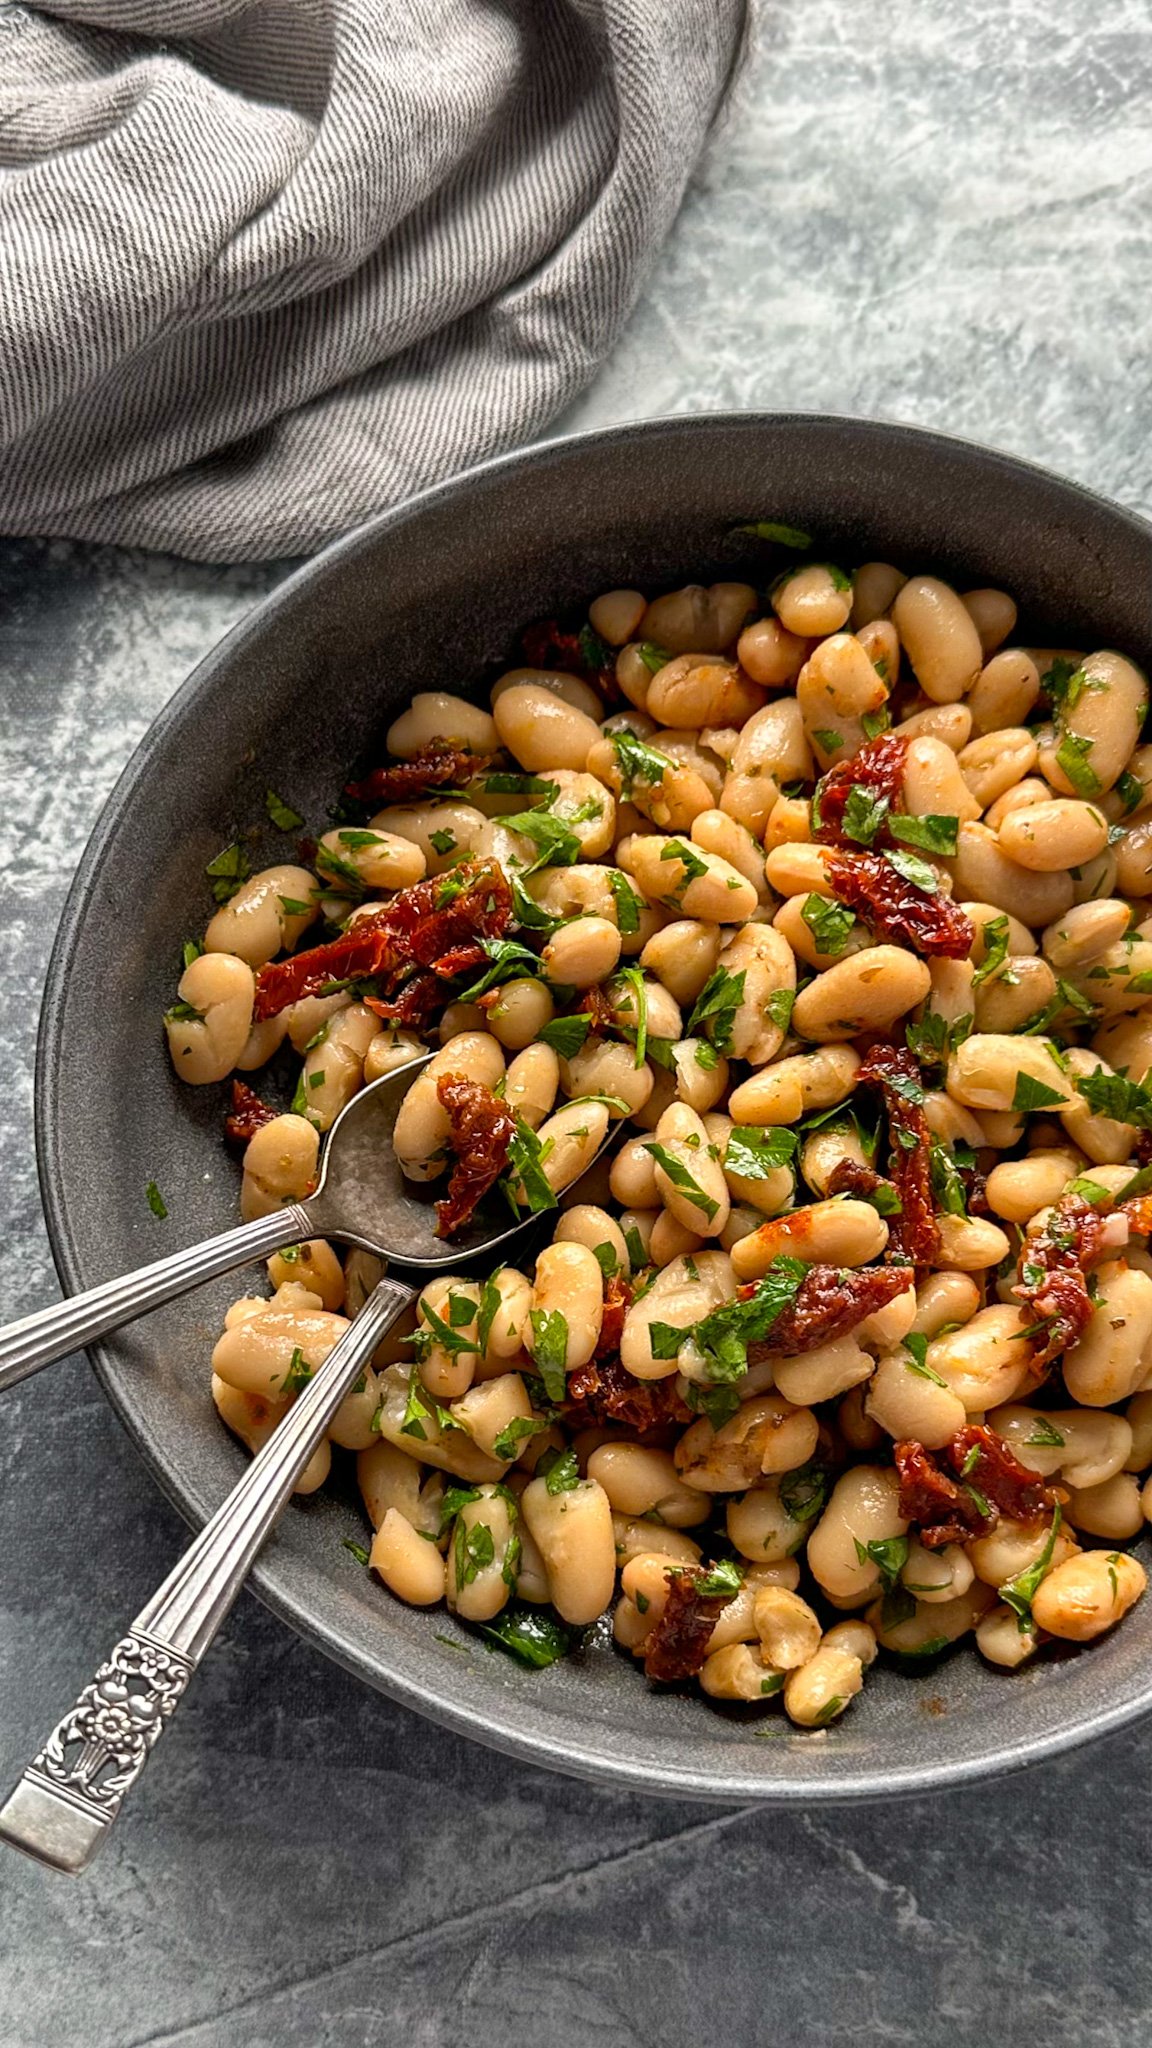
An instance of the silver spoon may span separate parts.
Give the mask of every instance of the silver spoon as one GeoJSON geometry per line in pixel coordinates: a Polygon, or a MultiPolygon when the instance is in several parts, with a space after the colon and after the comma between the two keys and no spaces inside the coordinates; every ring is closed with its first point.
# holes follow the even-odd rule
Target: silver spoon
{"type": "Polygon", "coordinates": [[[395,1169],[391,1136],[400,1099],[431,1053],[371,1083],[347,1105],[328,1132],[317,1189],[307,1198],[20,1319],[0,1331],[0,1390],[203,1282],[284,1247],[315,1237],[336,1238],[382,1257],[417,1265],[426,1274],[453,1267],[481,1241],[491,1250],[521,1226],[512,1223],[500,1235],[467,1230],[450,1245],[432,1237],[432,1208],[395,1169]]]}
{"type": "MultiPolygon", "coordinates": [[[[417,1297],[418,1289],[386,1276],[237,1483],[46,1741],[0,1810],[0,1838],[58,1871],[75,1874],[91,1861],[234,1602],[250,1568],[340,1405],[392,1325],[417,1297]]],[[[398,1106],[422,1060],[382,1078],[354,1100],[332,1127],[321,1185],[308,1201],[145,1270],[154,1277],[149,1307],[262,1251],[315,1234],[341,1237],[426,1274],[522,1237],[539,1219],[530,1216],[497,1233],[478,1230],[452,1248],[433,1236],[434,1211],[405,1190],[390,1139],[398,1106]]],[[[122,1296],[117,1307],[82,1323],[89,1337],[140,1311],[122,1296]]],[[[134,1285],[131,1279],[94,1291],[99,1296],[134,1285]]],[[[49,1343],[47,1357],[66,1347],[49,1343]]],[[[73,1331],[67,1347],[84,1339],[73,1331]]]]}

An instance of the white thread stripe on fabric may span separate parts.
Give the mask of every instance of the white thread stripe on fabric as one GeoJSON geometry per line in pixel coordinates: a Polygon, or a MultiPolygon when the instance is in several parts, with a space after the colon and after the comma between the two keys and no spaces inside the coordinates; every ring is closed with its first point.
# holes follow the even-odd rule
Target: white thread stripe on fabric
{"type": "Polygon", "coordinates": [[[745,27],[745,0],[55,0],[41,7],[0,3],[0,526],[5,532],[114,540],[213,561],[304,553],[401,496],[538,433],[586,382],[612,346],[664,234],[734,69],[745,27]]]}

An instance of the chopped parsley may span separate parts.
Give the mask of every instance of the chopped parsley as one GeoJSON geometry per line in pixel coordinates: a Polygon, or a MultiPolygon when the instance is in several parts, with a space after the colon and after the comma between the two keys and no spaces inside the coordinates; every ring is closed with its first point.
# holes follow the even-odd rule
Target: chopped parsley
{"type": "Polygon", "coordinates": [[[790,1025],[796,992],[793,988],[784,988],[773,991],[768,997],[765,1004],[765,1011],[768,1018],[777,1028],[786,1033],[790,1025]]]}
{"type": "Polygon", "coordinates": [[[569,1448],[546,1453],[540,1460],[536,1474],[543,1477],[549,1496],[555,1496],[577,1489],[581,1483],[576,1451],[569,1448]]]}
{"type": "Polygon", "coordinates": [[[637,643],[637,650],[639,657],[651,673],[655,674],[672,659],[671,655],[665,650],[650,642],[637,643]]]}
{"type": "Polygon", "coordinates": [[[156,1182],[152,1179],[146,1186],[146,1198],[149,1207],[154,1216],[161,1220],[165,1220],[168,1216],[169,1212],[156,1182]]]}
{"type": "Polygon", "coordinates": [[[267,813],[274,826],[283,831],[290,832],[298,829],[304,822],[303,816],[297,812],[272,790],[267,789],[265,801],[267,813]]]}
{"type": "Polygon", "coordinates": [[[883,1585],[888,1588],[895,1582],[907,1561],[909,1549],[909,1539],[907,1534],[885,1539],[873,1539],[863,1544],[858,1538],[853,1538],[858,1561],[862,1566],[870,1562],[877,1567],[883,1585]]]}
{"type": "MultiPolygon", "coordinates": [[[[985,922],[982,927],[984,954],[982,962],[973,975],[973,988],[980,985],[1002,967],[1008,955],[1010,932],[1008,917],[1004,914],[985,922]]],[[[1006,974],[1003,978],[1006,982],[1010,977],[1006,974]]]]}
{"type": "Polygon", "coordinates": [[[182,961],[184,969],[188,968],[196,959],[204,955],[204,947],[197,940],[189,940],[184,942],[182,950],[182,961]]]}
{"type": "Polygon", "coordinates": [[[790,1164],[798,1142],[797,1133],[785,1127],[759,1127],[735,1126],[729,1133],[723,1161],[725,1170],[749,1180],[766,1180],[775,1170],[790,1164]]]}
{"type": "Polygon", "coordinates": [[[539,1213],[557,1205],[556,1197],[543,1171],[543,1147],[536,1133],[520,1116],[516,1117],[516,1130],[508,1149],[508,1172],[499,1185],[505,1190],[515,1213],[523,1206],[531,1213],[539,1213]],[[514,1191],[518,1185],[521,1191],[519,1198],[514,1191]]]}
{"type": "Polygon", "coordinates": [[[633,935],[639,930],[641,913],[645,906],[644,900],[638,893],[622,870],[610,867],[607,872],[608,883],[614,899],[618,928],[623,936],[633,935]]]}
{"type": "Polygon", "coordinates": [[[1099,1071],[1076,1081],[1077,1090],[1084,1098],[1093,1114],[1128,1123],[1139,1129],[1152,1129],[1152,1093],[1146,1085],[1134,1082],[1123,1076],[1099,1071]]]}
{"type": "Polygon", "coordinates": [[[430,843],[437,854],[442,856],[454,851],[457,845],[456,835],[449,828],[439,828],[429,834],[430,843]]]}
{"type": "Polygon", "coordinates": [[[744,1580],[744,1572],[741,1566],[731,1559],[723,1559],[707,1567],[695,1581],[694,1590],[701,1597],[713,1597],[734,1598],[739,1592],[744,1580]]]}
{"type": "Polygon", "coordinates": [[[313,1368],[308,1364],[300,1347],[296,1346],[292,1351],[288,1367],[281,1380],[281,1394],[298,1394],[313,1376],[313,1368]]]}
{"type": "Polygon", "coordinates": [[[1062,1093],[1037,1080],[1023,1070],[1018,1070],[1012,1104],[1013,1110],[1027,1113],[1055,1106],[1062,1107],[1066,1104],[1062,1093]]]}
{"type": "Polygon", "coordinates": [[[647,1141],[644,1148],[649,1151],[674,1188],[686,1196],[693,1206],[699,1208],[710,1223],[719,1212],[719,1203],[707,1194],[684,1165],[671,1154],[665,1146],[655,1141],[647,1141]]]}
{"type": "Polygon", "coordinates": [[[928,894],[939,894],[939,878],[934,869],[917,855],[900,851],[888,851],[882,856],[904,880],[928,894]]]}
{"type": "Polygon", "coordinates": [[[1020,1633],[1028,1633],[1032,1627],[1032,1603],[1040,1584],[1050,1567],[1061,1522],[1061,1509],[1058,1503],[1055,1508],[1051,1527],[1044,1548],[1034,1562],[999,1587],[999,1598],[1016,1612],[1020,1633]]]}
{"type": "Polygon", "coordinates": [[[807,550],[812,544],[812,537],[804,531],[787,523],[773,520],[755,520],[736,526],[733,530],[734,535],[746,535],[771,542],[799,551],[807,550]]]}
{"type": "Polygon", "coordinates": [[[1056,762],[1079,797],[1089,799],[1099,795],[1102,785],[1088,759],[1095,744],[1093,739],[1066,731],[1056,750],[1056,762]]]}
{"type": "Polygon", "coordinates": [[[1041,1447],[1065,1447],[1065,1438],[1045,1416],[1037,1415],[1034,1419],[1032,1429],[1024,1442],[1026,1446],[1041,1447]]]}
{"type": "Polygon", "coordinates": [[[722,968],[717,968],[706,982],[694,1006],[685,1031],[687,1037],[700,1034],[706,1037],[717,1051],[725,1054],[731,1051],[733,1027],[737,1013],[744,999],[746,970],[733,974],[722,968]]]}
{"type": "Polygon", "coordinates": [[[534,1310],[530,1311],[531,1353],[549,1399],[557,1404],[565,1397],[569,1328],[567,1318],[560,1310],[534,1310]]]}
{"type": "Polygon", "coordinates": [[[647,988],[643,974],[639,966],[631,965],[619,970],[615,978],[618,982],[624,982],[632,992],[636,1020],[634,1038],[635,1048],[634,1065],[637,1070],[644,1065],[648,1041],[648,1007],[647,988]]]}
{"type": "Polygon", "coordinates": [[[500,820],[501,826],[530,839],[537,849],[537,858],[522,873],[527,875],[545,867],[565,867],[573,865],[580,857],[582,843],[562,819],[542,809],[533,809],[509,815],[500,820]]]}
{"type": "Polygon", "coordinates": [[[928,1009],[919,1020],[906,1025],[905,1036],[908,1047],[923,1066],[944,1068],[952,1052],[972,1033],[974,1018],[970,1011],[952,1023],[938,1012],[928,1009]]]}
{"type": "Polygon", "coordinates": [[[748,1299],[731,1301],[714,1310],[697,1324],[692,1336],[704,1362],[709,1381],[726,1382],[741,1378],[747,1369],[748,1344],[765,1339],[780,1316],[792,1303],[809,1269],[803,1262],[789,1257],[775,1259],[748,1299]]]}
{"type": "Polygon", "coordinates": [[[842,828],[846,836],[866,847],[872,846],[888,815],[889,807],[888,799],[875,794],[859,784],[854,784],[849,791],[842,818],[842,828]]]}
{"type": "Polygon", "coordinates": [[[888,820],[888,827],[893,837],[902,843],[929,852],[945,856],[955,855],[958,849],[959,820],[957,816],[934,814],[919,816],[892,814],[888,820]]]}
{"type": "Polygon", "coordinates": [[[631,797],[636,781],[651,789],[658,788],[675,765],[671,758],[641,740],[631,731],[625,729],[614,733],[610,737],[621,779],[621,793],[627,798],[631,797]]]}
{"type": "Polygon", "coordinates": [[[578,1053],[584,1044],[592,1025],[592,1014],[583,1012],[563,1017],[555,1018],[541,1028],[539,1035],[540,1041],[548,1045],[561,1057],[570,1060],[578,1053]]]}
{"type": "Polygon", "coordinates": [[[342,1541],[344,1548],[362,1565],[366,1567],[369,1563],[369,1551],[361,1545],[346,1536],[342,1541]]]}
{"type": "Polygon", "coordinates": [[[233,842],[206,865],[205,873],[212,883],[213,895],[217,903],[222,904],[230,900],[250,874],[250,865],[244,849],[239,842],[233,842]]]}
{"type": "Polygon", "coordinates": [[[801,917],[811,933],[816,950],[824,957],[835,958],[842,954],[856,922],[854,913],[833,899],[813,893],[807,896],[801,906],[801,917]]]}
{"type": "Polygon", "coordinates": [[[505,938],[493,938],[482,936],[476,941],[490,963],[473,982],[460,994],[459,1001],[472,1002],[492,989],[512,981],[539,977],[542,966],[537,955],[518,941],[505,938]]]}
{"type": "Polygon", "coordinates": [[[832,755],[843,749],[844,740],[841,734],[833,729],[813,729],[812,736],[825,754],[832,755]]]}
{"type": "Polygon", "coordinates": [[[535,1669],[545,1669],[568,1654],[572,1646],[572,1637],[567,1629],[547,1613],[533,1607],[508,1605],[491,1621],[482,1625],[482,1634],[494,1645],[508,1652],[524,1664],[535,1669]]]}

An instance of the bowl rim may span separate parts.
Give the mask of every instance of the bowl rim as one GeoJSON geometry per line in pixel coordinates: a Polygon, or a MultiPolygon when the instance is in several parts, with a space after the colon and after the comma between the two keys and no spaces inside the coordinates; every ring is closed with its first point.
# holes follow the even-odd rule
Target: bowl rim
{"type": "MultiPolygon", "coordinates": [[[[66,1295],[85,1286],[57,1172],[61,1133],[57,1081],[71,945],[129,799],[147,770],[154,754],[203,682],[325,570],[475,483],[560,460],[590,445],[683,436],[689,439],[732,428],[794,429],[842,427],[865,439],[903,443],[924,457],[938,450],[1008,473],[1059,486],[1088,508],[1128,524],[1143,541],[1152,543],[1152,520],[1042,465],[937,429],[851,414],[727,409],[654,416],[548,437],[484,460],[386,508],[331,541],[284,577],[207,650],[150,722],[106,796],[69,885],[48,960],[39,1022],[34,1073],[34,1131],[38,1178],[50,1249],[66,1295]]],[[[627,1759],[566,1734],[561,1750],[553,1737],[503,1725],[490,1712],[377,1667],[277,1582],[277,1573],[259,1559],[245,1584],[281,1621],[353,1676],[440,1726],[532,1765],[611,1788],[731,1806],[841,1804],[911,1796],[997,1778],[1115,1732],[1152,1710],[1152,1670],[1144,1692],[1097,1710],[1032,1741],[1023,1735],[952,1763],[885,1767],[829,1779],[754,1778],[730,1764],[720,1773],[627,1759]]],[[[86,1349],[102,1391],[159,1489],[194,1530],[205,1518],[119,1395],[116,1361],[100,1339],[86,1349]]]]}

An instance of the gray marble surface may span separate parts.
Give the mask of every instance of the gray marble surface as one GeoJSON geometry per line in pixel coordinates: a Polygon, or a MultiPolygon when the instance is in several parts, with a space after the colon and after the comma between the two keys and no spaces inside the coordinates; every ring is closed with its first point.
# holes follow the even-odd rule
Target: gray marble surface
{"type": "MultiPolygon", "coordinates": [[[[1151,1783],[1143,1728],[998,1786],[903,1804],[780,1817],[620,1798],[516,1766],[442,1733],[359,1688],[244,1598],[102,1860],[78,1883],[0,1856],[0,2039],[7,2048],[324,2048],[333,2043],[636,2048],[859,2040],[927,2048],[1143,2048],[1152,2036],[1152,1921],[1145,1881],[1151,1783]]],[[[754,57],[619,351],[571,416],[578,426],[649,412],[727,405],[861,411],[941,426],[1027,454],[1147,510],[1148,288],[1152,272],[1152,19],[1139,0],[809,0],[800,8],[763,0],[754,57]]],[[[31,1075],[38,992],[66,884],[103,798],[146,724],[202,651],[277,579],[274,565],[219,570],[65,544],[0,544],[0,901],[5,1233],[0,1249],[0,1314],[11,1315],[54,1294],[31,1151],[31,1075]]],[[[175,1555],[185,1534],[137,1463],[82,1360],[70,1361],[7,1395],[0,1445],[0,1782],[12,1777],[175,1555]]]]}

